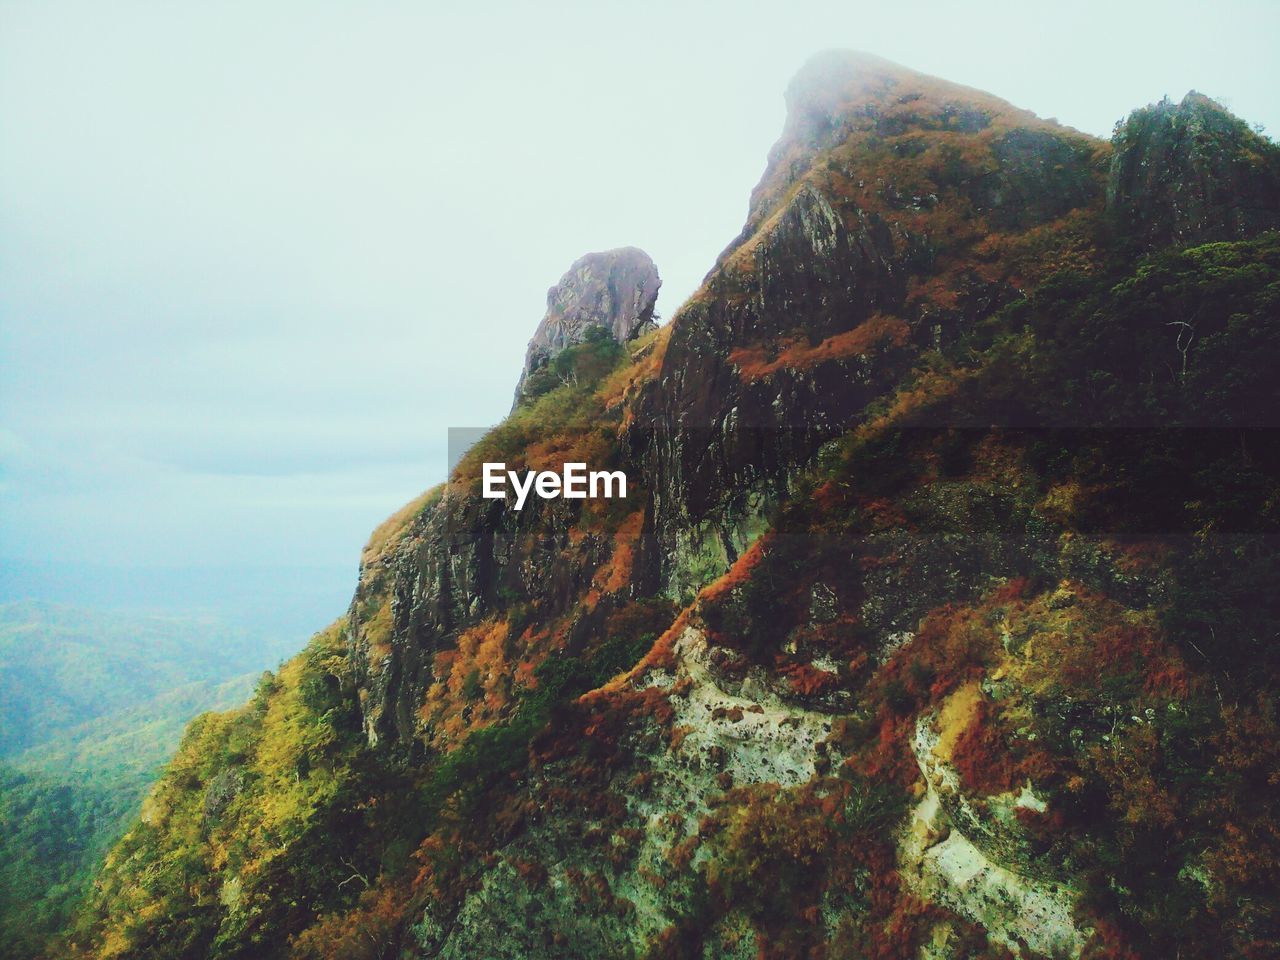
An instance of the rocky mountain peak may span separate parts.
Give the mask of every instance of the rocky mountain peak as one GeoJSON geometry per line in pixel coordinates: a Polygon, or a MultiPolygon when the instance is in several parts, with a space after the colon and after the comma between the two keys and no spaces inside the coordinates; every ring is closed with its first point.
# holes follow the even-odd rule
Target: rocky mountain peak
{"type": "Polygon", "coordinates": [[[652,326],[656,300],[661,283],[657,268],[648,254],[636,247],[623,247],[605,251],[589,253],[576,260],[547,294],[547,310],[529,343],[516,394],[517,405],[525,398],[529,377],[567,348],[583,342],[594,329],[603,328],[619,343],[625,343],[652,326]]]}
{"type": "Polygon", "coordinates": [[[787,124],[784,134],[797,134],[806,130],[815,132],[829,126],[840,117],[847,102],[853,95],[869,93],[890,84],[895,75],[911,72],[883,58],[862,52],[832,49],[816,54],[805,63],[788,84],[784,97],[787,107],[787,124]]]}
{"type": "Polygon", "coordinates": [[[785,92],[787,116],[782,134],[770,151],[764,175],[752,192],[747,224],[718,261],[723,263],[762,226],[801,180],[825,179],[830,172],[849,180],[849,190],[906,193],[927,197],[934,189],[921,191],[927,178],[935,187],[967,189],[990,194],[976,201],[984,208],[1003,206],[1004,219],[1030,221],[1061,214],[1063,203],[1073,207],[1094,188],[1093,151],[1106,149],[1102,142],[1016,106],[992,94],[923,73],[871,54],[848,50],[828,50],[809,59],[791,80],[785,92]]]}
{"type": "Polygon", "coordinates": [[[1149,248],[1241,239],[1280,226],[1280,149],[1212,99],[1193,90],[1177,104],[1167,98],[1132,113],[1116,130],[1107,191],[1108,209],[1120,230],[1149,248]]]}

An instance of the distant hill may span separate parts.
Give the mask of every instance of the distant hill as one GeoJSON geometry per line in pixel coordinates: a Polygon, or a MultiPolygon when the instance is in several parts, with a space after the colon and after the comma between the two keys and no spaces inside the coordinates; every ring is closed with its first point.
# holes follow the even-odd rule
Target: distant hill
{"type": "Polygon", "coordinates": [[[161,615],[136,615],[90,610],[66,605],[28,601],[0,605],[0,758],[10,758],[20,752],[66,734],[88,722],[146,704],[191,684],[211,681],[217,683],[274,665],[284,655],[301,645],[297,640],[270,638],[209,618],[185,618],[161,615]]]}
{"type": "Polygon", "coordinates": [[[39,956],[48,933],[68,928],[103,856],[129,825],[153,780],[175,749],[187,722],[204,711],[228,709],[248,698],[264,668],[272,666],[292,644],[286,639],[257,635],[210,618],[122,614],[40,602],[0,604],[0,928],[10,933],[0,941],[0,959],[39,956]]]}
{"type": "Polygon", "coordinates": [[[180,566],[114,565],[5,557],[0,560],[0,605],[35,600],[98,611],[123,611],[130,615],[140,612],[167,611],[188,619],[204,618],[278,637],[308,637],[316,624],[349,599],[353,569],[349,563],[259,566],[223,564],[195,564],[180,566]]]}

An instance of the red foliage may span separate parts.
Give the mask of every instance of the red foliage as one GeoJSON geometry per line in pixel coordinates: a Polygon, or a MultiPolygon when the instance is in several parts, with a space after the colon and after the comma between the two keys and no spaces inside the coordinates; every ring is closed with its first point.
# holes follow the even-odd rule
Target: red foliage
{"type": "Polygon", "coordinates": [[[909,339],[911,329],[902,319],[876,314],[853,329],[834,335],[813,346],[803,337],[784,339],[772,350],[766,345],[756,345],[736,348],[730,355],[730,360],[739,370],[743,380],[752,381],[767,377],[780,369],[806,369],[824,363],[865,355],[873,351],[905,347],[909,339]]]}
{"type": "Polygon", "coordinates": [[[812,500],[819,509],[825,513],[843,504],[844,494],[837,483],[829,479],[813,491],[812,500]]]}
{"type": "Polygon", "coordinates": [[[1063,660],[1060,667],[1061,674],[1068,683],[1087,688],[1094,686],[1100,676],[1141,673],[1145,690],[1150,694],[1178,699],[1187,698],[1193,679],[1179,653],[1147,626],[1128,623],[1119,620],[1119,606],[1108,602],[1105,607],[1115,609],[1115,616],[1094,633],[1088,645],[1081,645],[1063,660]]]}
{"type": "Polygon", "coordinates": [[[860,496],[854,498],[858,509],[863,516],[869,531],[909,528],[910,524],[907,516],[902,510],[900,505],[889,499],[860,496]]]}
{"type": "Polygon", "coordinates": [[[1004,606],[1028,599],[1032,592],[1032,586],[1030,580],[1025,577],[1016,577],[1008,580],[994,589],[984,602],[987,606],[1004,606]]]}
{"type": "Polygon", "coordinates": [[[983,699],[979,704],[972,722],[959,736],[952,753],[951,762],[967,790],[982,795],[998,794],[1012,790],[1024,781],[1020,765],[1015,761],[1003,729],[998,723],[991,702],[983,699]]]}
{"type": "Polygon", "coordinates": [[[532,886],[542,886],[547,882],[548,874],[546,867],[541,863],[516,857],[509,860],[511,865],[526,883],[532,886]]]}
{"type": "Polygon", "coordinates": [[[1140,955],[1128,946],[1125,938],[1117,925],[1107,919],[1100,919],[1093,922],[1094,932],[1082,951],[1080,960],[1143,960],[1140,955]]]}
{"type": "Polygon", "coordinates": [[[910,739],[914,729],[914,716],[898,714],[882,703],[876,722],[876,738],[864,744],[844,762],[846,766],[869,779],[887,781],[907,786],[919,779],[919,769],[909,748],[910,739]]]}
{"type": "Polygon", "coordinates": [[[778,672],[789,679],[792,690],[800,696],[811,697],[821,696],[837,688],[840,684],[840,676],[835,673],[817,669],[806,663],[793,663],[780,666],[778,672]]]}

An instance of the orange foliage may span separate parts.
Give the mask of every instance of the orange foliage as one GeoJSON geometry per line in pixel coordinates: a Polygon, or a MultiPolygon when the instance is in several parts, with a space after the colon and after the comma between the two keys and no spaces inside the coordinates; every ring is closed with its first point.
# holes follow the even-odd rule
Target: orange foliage
{"type": "Polygon", "coordinates": [[[466,630],[458,637],[456,648],[438,651],[433,662],[434,683],[429,687],[419,715],[425,725],[427,742],[437,748],[446,748],[459,742],[467,733],[500,719],[510,701],[513,672],[507,658],[509,626],[508,621],[490,619],[466,630]]]}
{"type": "Polygon", "coordinates": [[[630,514],[619,526],[614,536],[614,546],[611,558],[597,570],[592,582],[594,587],[606,594],[619,592],[630,584],[633,568],[635,552],[638,546],[645,513],[641,510],[630,514]]]}
{"type": "Polygon", "coordinates": [[[634,418],[630,402],[642,385],[656,378],[660,371],[672,333],[673,325],[669,323],[651,334],[634,341],[628,348],[632,353],[632,362],[623,366],[606,378],[597,391],[597,396],[608,411],[620,405],[624,406],[622,429],[628,427],[634,418]]]}
{"type": "Polygon", "coordinates": [[[929,370],[921,371],[907,384],[894,393],[885,405],[855,431],[855,438],[860,441],[871,440],[892,429],[911,426],[924,420],[927,413],[940,407],[958,392],[962,386],[977,375],[973,369],[950,368],[943,371],[929,370]]]}
{"type": "MultiPolygon", "coordinates": [[[[543,437],[529,443],[524,449],[524,469],[560,472],[564,464],[571,462],[593,464],[605,463],[612,452],[609,435],[600,430],[580,430],[543,437]]],[[[509,464],[507,469],[515,469],[509,464]]]]}
{"type": "Polygon", "coordinates": [[[302,960],[379,960],[390,951],[405,920],[408,907],[408,891],[395,884],[379,884],[363,892],[357,905],[348,911],[325,915],[314,922],[293,940],[290,956],[302,960]]]}
{"type": "Polygon", "coordinates": [[[704,602],[714,602],[744,583],[749,579],[752,572],[763,558],[772,537],[772,533],[766,533],[755,541],[748,549],[741,554],[727,572],[701,591],[700,600],[704,602]]]}
{"type": "Polygon", "coordinates": [[[805,369],[824,363],[868,354],[874,349],[902,348],[908,341],[911,329],[899,318],[876,314],[855,328],[827,338],[816,345],[810,345],[805,338],[799,337],[783,340],[776,351],[769,352],[763,345],[736,348],[730,355],[730,360],[739,370],[744,380],[752,381],[764,378],[781,369],[805,369]]]}
{"type": "Polygon", "coordinates": [[[632,670],[615,678],[605,685],[604,690],[616,690],[638,677],[643,676],[649,669],[672,669],[675,665],[675,644],[689,624],[692,611],[691,607],[683,610],[672,624],[659,637],[651,648],[632,670]]]}

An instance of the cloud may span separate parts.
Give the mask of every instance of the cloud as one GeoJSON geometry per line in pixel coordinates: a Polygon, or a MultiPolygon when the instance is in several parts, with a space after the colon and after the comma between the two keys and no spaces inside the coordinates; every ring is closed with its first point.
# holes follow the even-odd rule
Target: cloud
{"type": "Polygon", "coordinates": [[[207,4],[8,0],[0,15],[0,483],[4,554],[37,558],[293,563],[319,557],[346,570],[371,526],[443,475],[446,429],[500,420],[549,287],[581,253],[630,243],[647,249],[665,278],[658,309],[670,317],[742,225],[748,197],[783,121],[783,90],[792,72],[819,47],[856,46],[979,87],[1098,135],[1132,107],[1193,86],[1230,99],[1245,118],[1280,129],[1272,93],[1280,84],[1270,44],[1280,25],[1278,5],[1222,2],[1208,20],[1190,2],[1150,11],[1095,2],[1044,10],[1021,4],[729,4],[491,4],[475,10],[436,4],[320,5],[299,2],[207,4]]]}

